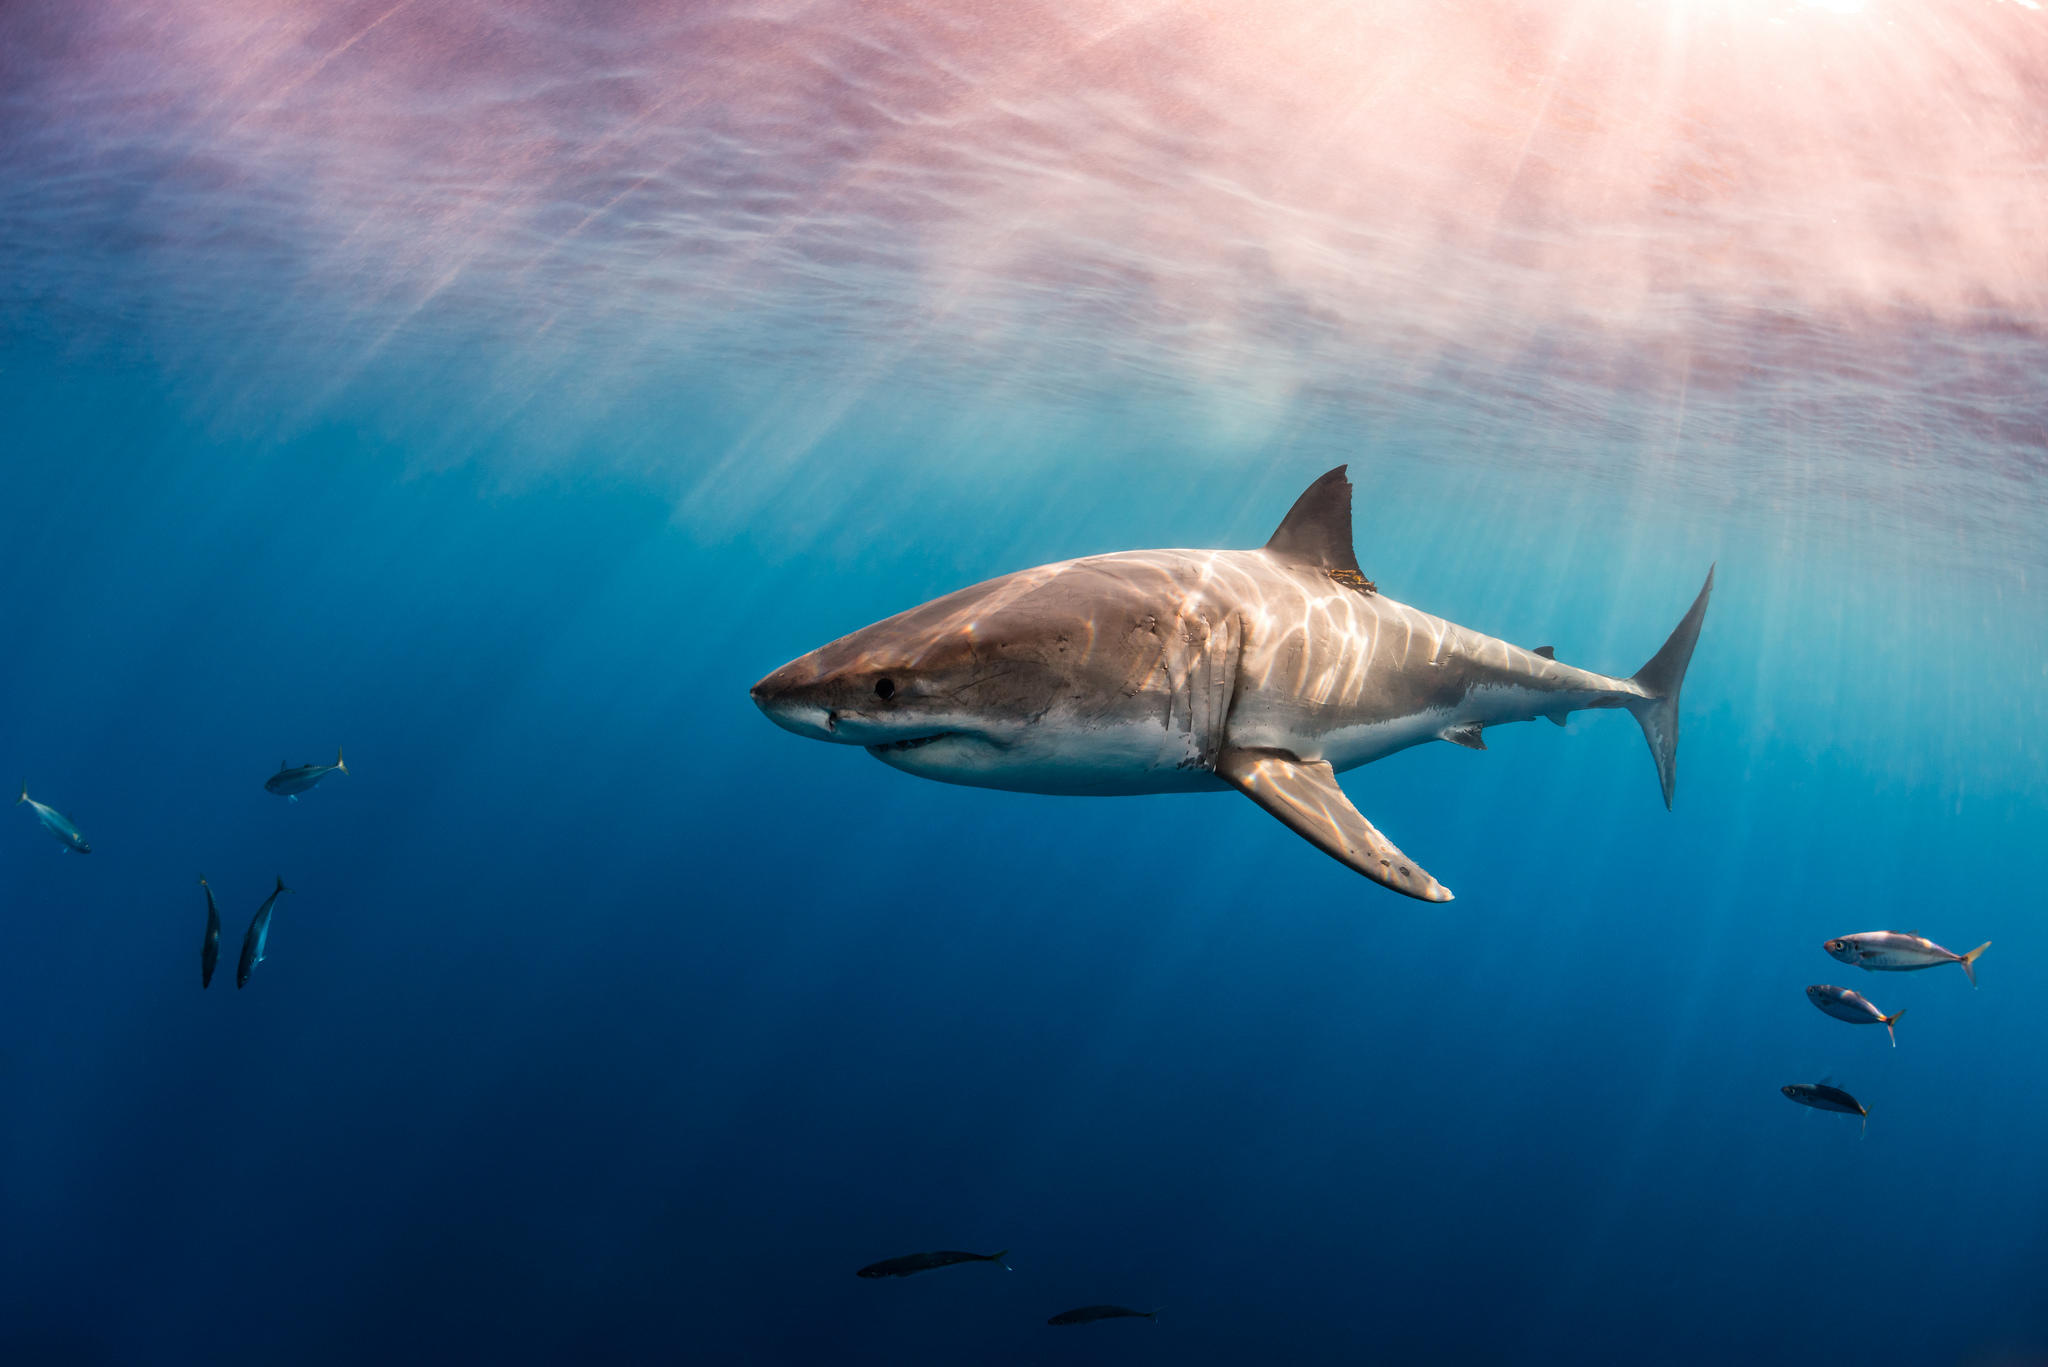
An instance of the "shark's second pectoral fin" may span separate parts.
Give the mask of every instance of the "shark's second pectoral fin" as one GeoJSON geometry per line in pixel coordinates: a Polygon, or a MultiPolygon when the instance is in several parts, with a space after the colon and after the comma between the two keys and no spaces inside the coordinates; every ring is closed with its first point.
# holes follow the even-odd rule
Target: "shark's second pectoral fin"
{"type": "Polygon", "coordinates": [[[1327,761],[1304,761],[1278,750],[1225,750],[1217,762],[1216,773],[1318,848],[1389,889],[1426,901],[1441,902],[1452,900],[1452,893],[1403,854],[1350,804],[1327,761]]]}

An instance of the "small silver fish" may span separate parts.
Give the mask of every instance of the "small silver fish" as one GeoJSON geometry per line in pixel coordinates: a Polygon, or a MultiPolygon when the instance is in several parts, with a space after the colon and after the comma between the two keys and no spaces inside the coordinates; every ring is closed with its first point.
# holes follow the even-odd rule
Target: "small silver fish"
{"type": "Polygon", "coordinates": [[[32,808],[42,826],[47,830],[69,850],[82,854],[91,853],[91,846],[83,837],[76,825],[67,817],[53,808],[29,797],[25,779],[16,805],[27,804],[32,808]]]}
{"type": "Polygon", "coordinates": [[[1826,1082],[1816,1083],[1787,1084],[1780,1089],[1784,1095],[1793,1102],[1823,1111],[1863,1116],[1866,1130],[1868,1110],[1850,1094],[1826,1082]]]}
{"type": "Polygon", "coordinates": [[[1049,1318],[1047,1324],[1053,1326],[1077,1325],[1118,1318],[1142,1318],[1156,1320],[1158,1311],[1140,1311],[1117,1305],[1098,1304],[1080,1307],[1059,1313],[1049,1318]]]}
{"type": "Polygon", "coordinates": [[[995,1263],[1010,1271],[1007,1260],[1008,1249],[987,1255],[951,1250],[913,1254],[882,1260],[857,1270],[856,1276],[866,1279],[876,1279],[908,1276],[917,1273],[964,1263],[995,1263]]]}
{"type": "Polygon", "coordinates": [[[1838,961],[1872,971],[1913,971],[1950,963],[1960,964],[1975,988],[1974,961],[1991,945],[1988,941],[1966,954],[1958,955],[1916,934],[1882,931],[1859,933],[1825,941],[1824,950],[1838,961]]]}
{"type": "Polygon", "coordinates": [[[206,891],[207,907],[207,922],[202,948],[202,989],[208,988],[218,960],[220,931],[221,925],[217,905],[207,880],[202,875],[198,881],[206,891]]]}
{"type": "Polygon", "coordinates": [[[274,904],[279,896],[292,890],[286,887],[280,874],[276,880],[275,889],[260,907],[245,934],[237,969],[236,982],[238,990],[245,986],[253,973],[254,967],[263,961],[274,904]]]}
{"type": "Polygon", "coordinates": [[[1830,985],[1813,985],[1806,988],[1806,993],[1815,1006],[1832,1017],[1855,1024],[1884,1023],[1895,1047],[1896,1037],[1892,1027],[1894,1022],[1905,1014],[1905,1009],[1888,1016],[1856,991],[1830,985]]]}
{"type": "Polygon", "coordinates": [[[330,773],[339,772],[345,775],[349,773],[342,756],[341,748],[337,747],[337,760],[331,765],[311,764],[293,767],[281,761],[280,771],[264,782],[266,791],[287,797],[288,801],[296,802],[298,795],[309,790],[330,773]]]}

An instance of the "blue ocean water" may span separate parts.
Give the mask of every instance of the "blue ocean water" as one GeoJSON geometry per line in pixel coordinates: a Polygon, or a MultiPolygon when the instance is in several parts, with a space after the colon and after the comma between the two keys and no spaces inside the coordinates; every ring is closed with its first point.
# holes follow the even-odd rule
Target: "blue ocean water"
{"type": "Polygon", "coordinates": [[[18,807],[0,847],[12,933],[0,998],[0,1360],[20,1363],[1794,1361],[1823,1350],[1899,1364],[2048,1361],[2048,1058],[2040,935],[2048,662],[2048,198],[2041,194],[2048,28],[2033,5],[978,5],[169,4],[0,8],[0,438],[4,763],[94,843],[67,855],[18,807]],[[1718,586],[1684,694],[1677,805],[1667,814],[1636,727],[1610,712],[1407,752],[1345,776],[1357,806],[1459,895],[1430,907],[1366,884],[1233,794],[1077,800],[938,786],[776,730],[747,699],[754,679],[823,641],[971,581],[1095,550],[1259,545],[1310,479],[1350,463],[1360,563],[1390,597],[1588,667],[1627,674],[1657,648],[1714,562],[1718,586]],[[1987,952],[1974,993],[1959,971],[1865,976],[1825,957],[1826,937],[1888,927],[1987,952]],[[1905,1009],[1897,1046],[1813,1011],[1801,989],[1832,981],[1905,1009]],[[1013,1264],[868,1283],[857,1266],[927,1248],[1010,1249],[1013,1264]],[[1870,1127],[1788,1106],[1778,1087],[1830,1075],[1870,1105],[1870,1127]],[[230,981],[242,930],[278,874],[291,885],[249,988],[230,981]],[[262,780],[341,746],[351,768],[287,805],[262,780]],[[1099,1300],[1163,1310],[1159,1319],[1050,1330],[1049,1314],[1099,1300]],[[221,898],[225,966],[201,992],[202,874],[221,898]]]}

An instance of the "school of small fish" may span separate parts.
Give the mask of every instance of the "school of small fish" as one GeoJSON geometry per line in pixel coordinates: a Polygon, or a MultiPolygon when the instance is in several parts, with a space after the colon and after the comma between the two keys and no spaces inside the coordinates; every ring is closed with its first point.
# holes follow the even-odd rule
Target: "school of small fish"
{"type": "MultiPolygon", "coordinates": [[[[237,990],[246,986],[256,966],[264,962],[272,916],[279,896],[292,891],[278,875],[274,888],[258,908],[245,934],[236,971],[237,990]]],[[[264,789],[293,803],[331,773],[349,774],[340,747],[333,765],[309,764],[295,767],[281,761],[279,771],[264,782],[264,789]]],[[[24,779],[16,806],[27,805],[41,826],[69,852],[88,855],[93,849],[71,817],[31,797],[24,779]]],[[[202,991],[209,987],[218,962],[221,919],[213,888],[205,876],[198,877],[206,899],[206,921],[201,954],[202,991]]]]}
{"type": "MultiPolygon", "coordinates": [[[[1870,931],[1825,940],[1823,950],[1835,960],[1873,972],[1910,972],[1951,963],[1961,966],[1973,989],[1977,984],[1974,964],[1992,942],[1987,941],[1965,954],[1957,954],[1914,932],[1870,931]]],[[[1834,985],[1816,984],[1805,989],[1808,998],[1822,1013],[1854,1025],[1884,1024],[1893,1048],[1898,1047],[1894,1025],[1906,1012],[1906,1007],[1887,1014],[1858,991],[1834,985]]],[[[1792,1102],[1818,1110],[1859,1116],[1867,1132],[1868,1108],[1846,1091],[1832,1085],[1832,1079],[1824,1078],[1820,1082],[1786,1084],[1780,1091],[1792,1102]]]]}

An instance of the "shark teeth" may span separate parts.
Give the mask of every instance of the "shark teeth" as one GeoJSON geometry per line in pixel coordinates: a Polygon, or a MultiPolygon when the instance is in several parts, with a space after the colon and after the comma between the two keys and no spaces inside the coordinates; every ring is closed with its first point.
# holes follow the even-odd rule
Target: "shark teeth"
{"type": "Polygon", "coordinates": [[[940,732],[930,735],[871,745],[866,748],[872,752],[895,751],[905,751],[922,747],[942,738],[949,733],[940,732]]]}

